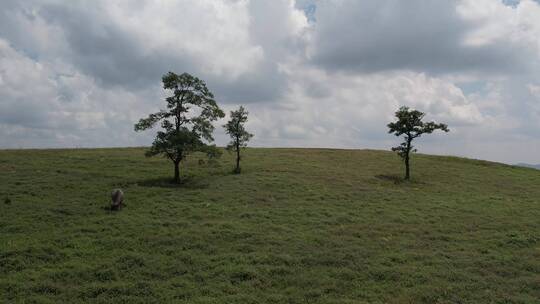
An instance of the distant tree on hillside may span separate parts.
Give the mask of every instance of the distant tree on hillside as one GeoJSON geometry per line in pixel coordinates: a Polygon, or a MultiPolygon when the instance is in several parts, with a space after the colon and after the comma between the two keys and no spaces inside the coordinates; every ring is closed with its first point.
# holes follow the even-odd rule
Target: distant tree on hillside
{"type": "Polygon", "coordinates": [[[396,151],[403,160],[405,164],[405,178],[406,180],[410,179],[410,153],[417,151],[412,144],[413,139],[420,137],[423,134],[428,134],[432,133],[436,130],[439,129],[445,132],[450,132],[446,124],[431,122],[423,122],[422,120],[426,114],[416,110],[411,110],[407,107],[401,107],[395,114],[397,121],[388,124],[389,132],[397,136],[405,135],[404,140],[399,146],[392,148],[392,151],[396,151]]]}
{"type": "Polygon", "coordinates": [[[135,126],[135,131],[142,131],[153,127],[157,122],[161,121],[162,131],[158,131],[155,139],[150,149],[146,152],[146,156],[163,155],[171,160],[174,165],[174,182],[180,183],[180,173],[179,164],[189,154],[196,151],[206,152],[210,154],[215,154],[215,146],[207,144],[213,141],[212,133],[214,128],[211,122],[224,117],[224,113],[217,105],[213,95],[208,89],[204,81],[187,73],[177,74],[170,72],[162,77],[163,89],[171,91],[172,95],[166,98],[167,108],[140,120],[135,126]]]}
{"type": "Polygon", "coordinates": [[[246,131],[244,125],[248,119],[248,112],[241,105],[239,109],[230,113],[231,118],[224,126],[227,134],[229,134],[232,140],[228,145],[227,148],[230,151],[236,152],[236,167],[233,171],[238,174],[241,172],[240,165],[240,158],[241,160],[240,151],[242,148],[247,146],[247,142],[254,136],[246,131]]]}

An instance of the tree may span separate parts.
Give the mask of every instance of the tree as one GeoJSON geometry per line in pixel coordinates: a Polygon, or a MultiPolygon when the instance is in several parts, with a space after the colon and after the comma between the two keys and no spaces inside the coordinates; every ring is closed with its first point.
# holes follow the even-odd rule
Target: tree
{"type": "Polygon", "coordinates": [[[404,140],[399,146],[392,148],[392,151],[396,151],[405,163],[406,170],[405,175],[406,180],[410,180],[410,153],[418,151],[412,145],[412,141],[416,138],[420,137],[423,134],[428,134],[432,133],[436,130],[439,129],[445,132],[449,132],[447,125],[442,123],[438,124],[434,122],[423,122],[422,120],[426,114],[416,110],[411,110],[407,107],[401,107],[395,114],[397,121],[388,123],[389,133],[393,133],[397,136],[405,135],[404,140]]]}
{"type": "Polygon", "coordinates": [[[231,118],[224,126],[226,133],[230,135],[232,140],[227,146],[227,150],[231,151],[236,152],[236,167],[234,171],[237,175],[241,172],[240,166],[240,152],[241,148],[246,147],[248,142],[254,135],[247,132],[244,127],[245,122],[247,122],[248,118],[248,112],[241,105],[239,109],[230,113],[231,118]]]}
{"type": "Polygon", "coordinates": [[[171,91],[172,95],[166,98],[167,110],[161,110],[139,121],[135,126],[135,131],[142,131],[153,127],[157,122],[161,121],[162,131],[158,131],[151,148],[145,153],[148,157],[161,154],[170,159],[174,164],[174,183],[180,183],[180,171],[179,164],[189,154],[196,151],[211,153],[215,151],[215,146],[204,143],[213,141],[212,133],[214,129],[212,122],[225,116],[223,111],[217,105],[213,95],[208,89],[204,81],[187,73],[177,74],[170,72],[162,76],[163,88],[171,91]]]}

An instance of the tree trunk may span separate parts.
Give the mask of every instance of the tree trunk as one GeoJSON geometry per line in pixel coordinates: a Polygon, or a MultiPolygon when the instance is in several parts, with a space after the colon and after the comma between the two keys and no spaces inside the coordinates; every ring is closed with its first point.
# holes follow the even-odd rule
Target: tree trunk
{"type": "Polygon", "coordinates": [[[409,180],[410,178],[410,168],[409,159],[409,155],[408,152],[405,160],[406,173],[405,176],[405,180],[409,180]]]}
{"type": "Polygon", "coordinates": [[[178,161],[174,161],[174,182],[176,183],[180,183],[180,176],[179,163],[178,161]]]}
{"type": "Polygon", "coordinates": [[[236,165],[235,173],[239,174],[241,169],[240,168],[240,148],[237,144],[236,151],[237,149],[236,165]]]}
{"type": "Polygon", "coordinates": [[[407,147],[405,161],[406,172],[405,176],[405,180],[409,180],[410,178],[410,158],[411,142],[409,139],[407,142],[407,147]]]}

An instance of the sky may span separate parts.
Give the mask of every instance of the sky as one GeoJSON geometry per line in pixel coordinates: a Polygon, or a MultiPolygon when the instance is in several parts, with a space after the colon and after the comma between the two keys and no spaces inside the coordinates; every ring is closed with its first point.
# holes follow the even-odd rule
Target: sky
{"type": "MultiPolygon", "coordinates": [[[[161,76],[168,72],[189,73],[205,80],[220,106],[227,112],[243,104],[250,113],[246,128],[255,134],[250,145],[264,147],[311,147],[389,149],[401,140],[388,133],[387,124],[401,105],[425,111],[427,120],[448,123],[451,133],[436,133],[418,139],[416,146],[423,153],[461,156],[511,163],[540,163],[540,3],[533,0],[449,0],[445,1],[403,0],[251,0],[106,0],[84,1],[45,0],[0,0],[0,148],[114,147],[150,145],[156,130],[134,133],[133,125],[141,118],[164,107],[166,93],[161,86],[161,76]]],[[[228,140],[222,127],[227,118],[216,123],[216,144],[225,145],[228,140]]]]}

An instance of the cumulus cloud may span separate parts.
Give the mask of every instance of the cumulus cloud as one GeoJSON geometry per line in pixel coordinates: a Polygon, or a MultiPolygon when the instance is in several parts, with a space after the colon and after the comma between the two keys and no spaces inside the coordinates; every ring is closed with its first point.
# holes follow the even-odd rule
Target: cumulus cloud
{"type": "Polygon", "coordinates": [[[539,99],[540,99],[540,85],[530,84],[526,87],[528,87],[530,93],[535,97],[539,99]]]}
{"type": "Polygon", "coordinates": [[[122,137],[131,126],[131,122],[144,106],[141,97],[123,90],[106,90],[99,87],[92,79],[76,70],[69,72],[63,67],[58,71],[54,65],[39,62],[15,50],[7,41],[0,39],[0,123],[0,147],[47,147],[107,145],[115,146],[135,143],[128,138],[122,137]]]}
{"type": "Polygon", "coordinates": [[[83,71],[107,85],[118,85],[134,87],[144,86],[154,82],[167,69],[179,69],[234,79],[243,74],[255,71],[264,57],[263,48],[250,43],[248,28],[250,21],[245,1],[230,2],[206,1],[181,1],[177,2],[163,1],[120,1],[112,3],[108,1],[95,1],[92,5],[82,4],[49,3],[39,7],[36,14],[48,22],[61,28],[72,51],[70,60],[83,71]]]}
{"type": "MultiPolygon", "coordinates": [[[[540,5],[534,1],[466,0],[444,1],[354,0],[198,1],[119,1],[67,2],[58,0],[28,1],[5,0],[0,3],[0,147],[116,146],[150,144],[152,133],[134,134],[131,127],[137,119],[163,105],[164,93],[160,87],[160,76],[169,71],[192,73],[205,80],[225,109],[229,110],[240,104],[246,105],[251,114],[248,126],[256,136],[252,144],[262,146],[314,146],[356,148],[389,148],[397,140],[386,133],[386,126],[398,106],[405,105],[425,111],[430,119],[447,122],[453,131],[448,135],[425,138],[420,148],[426,152],[453,154],[511,162],[540,162],[534,148],[540,146],[538,119],[540,115],[540,5]]],[[[226,142],[225,134],[217,128],[218,145],[226,142]]]]}
{"type": "Polygon", "coordinates": [[[314,25],[313,45],[310,50],[310,57],[312,62],[327,69],[365,73],[399,69],[404,70],[412,70],[434,74],[454,72],[493,73],[502,73],[521,71],[529,66],[530,51],[521,43],[526,40],[538,45],[537,30],[527,28],[531,26],[537,27],[539,22],[530,16],[538,16],[538,12],[534,11],[539,5],[534,2],[527,0],[513,8],[505,5],[497,0],[428,2],[420,0],[407,1],[391,0],[383,1],[335,1],[321,2],[317,7],[317,21],[314,25]]]}
{"type": "Polygon", "coordinates": [[[375,74],[352,76],[348,74],[338,75],[325,72],[315,68],[295,67],[289,71],[290,89],[281,101],[259,107],[255,113],[257,120],[252,126],[256,129],[265,131],[260,141],[266,140],[269,145],[276,142],[283,142],[291,146],[376,147],[383,148],[391,138],[384,139],[384,135],[387,131],[386,123],[393,119],[393,112],[403,104],[429,113],[429,118],[447,122],[456,127],[468,127],[482,124],[486,118],[474,104],[470,102],[460,89],[453,84],[442,79],[428,77],[424,74],[409,72],[390,72],[375,74]],[[319,88],[320,92],[313,94],[313,88],[319,88]],[[305,79],[310,79],[307,86],[305,79]],[[330,83],[332,87],[325,87],[330,83]]]}

